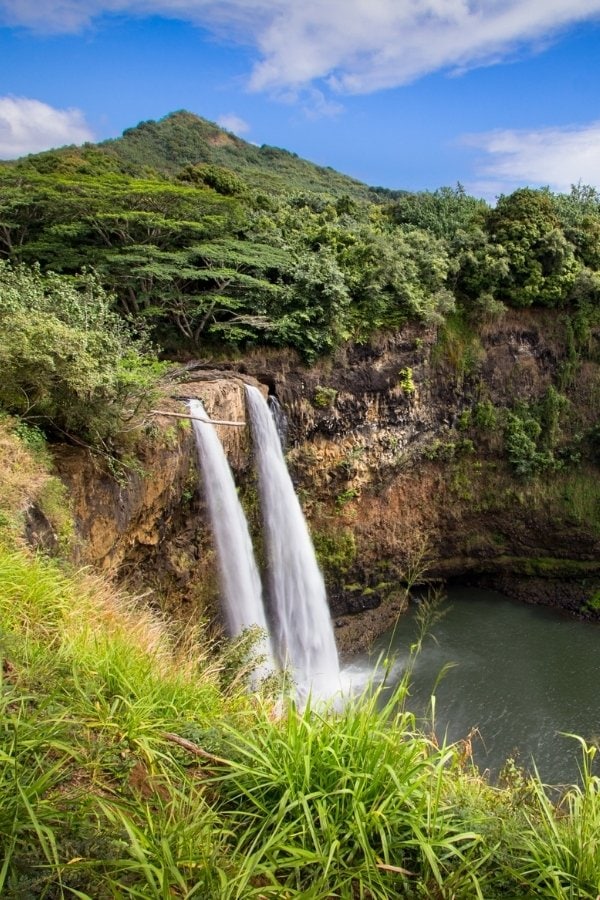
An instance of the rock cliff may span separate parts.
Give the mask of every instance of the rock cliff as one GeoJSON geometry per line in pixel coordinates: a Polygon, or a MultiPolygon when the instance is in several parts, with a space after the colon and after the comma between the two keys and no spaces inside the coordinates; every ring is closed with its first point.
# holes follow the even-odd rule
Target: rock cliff
{"type": "MultiPolygon", "coordinates": [[[[184,397],[200,397],[212,418],[245,421],[243,382],[257,383],[277,397],[287,417],[289,463],[322,560],[342,644],[356,645],[382,628],[400,610],[403,595],[398,585],[459,578],[494,585],[523,599],[557,605],[586,616],[597,617],[600,593],[600,495],[594,491],[598,470],[590,463],[555,469],[534,478],[519,478],[507,463],[498,422],[474,423],[479,411],[511,407],[517,397],[525,404],[540,403],[569,359],[564,335],[550,316],[512,313],[502,321],[467,336],[409,327],[364,345],[349,345],[330,359],[308,368],[287,352],[249,353],[241,362],[214,367],[188,366],[160,404],[166,412],[185,412],[184,397]],[[347,613],[359,614],[360,627],[350,625],[347,613]]],[[[141,445],[138,464],[115,475],[82,450],[60,448],[56,464],[72,495],[79,538],[78,561],[108,569],[163,609],[217,618],[214,601],[217,591],[210,538],[204,519],[191,428],[181,420],[157,414],[141,445]]],[[[242,491],[252,526],[261,544],[248,429],[223,426],[218,428],[242,491]]],[[[588,360],[573,376],[564,401],[576,406],[581,428],[595,421],[600,411],[600,365],[588,360]]]]}

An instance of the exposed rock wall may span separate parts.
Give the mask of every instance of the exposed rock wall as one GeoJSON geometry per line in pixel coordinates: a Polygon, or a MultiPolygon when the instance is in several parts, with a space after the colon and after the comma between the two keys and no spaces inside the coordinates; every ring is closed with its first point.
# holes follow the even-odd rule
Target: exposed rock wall
{"type": "MultiPolygon", "coordinates": [[[[247,358],[244,368],[269,384],[290,415],[290,461],[314,531],[325,552],[334,611],[376,605],[390,583],[402,577],[412,583],[422,570],[429,578],[463,578],[494,585],[522,599],[560,606],[587,617],[597,617],[600,585],[600,499],[582,513],[569,495],[592,488],[599,480],[596,466],[582,466],[528,480],[516,477],[507,464],[500,424],[489,428],[474,448],[462,426],[478,403],[485,401],[497,408],[540,401],[569,362],[564,325],[555,315],[516,311],[462,343],[441,340],[435,331],[408,327],[398,334],[385,336],[367,346],[349,346],[335,358],[308,369],[286,359],[247,358]],[[345,535],[353,540],[354,552],[344,552],[338,541],[345,535]]],[[[600,413],[600,365],[588,359],[572,375],[568,398],[582,429],[596,422],[600,413]]]]}
{"type": "MultiPolygon", "coordinates": [[[[288,459],[324,565],[334,615],[353,646],[382,629],[403,605],[399,582],[463,578],[493,585],[524,599],[561,606],[581,615],[597,616],[600,596],[600,518],[571,512],[561,499],[571,488],[569,473],[553,473],[533,481],[515,479],[500,451],[503,436],[491,427],[474,453],[461,425],[479,401],[509,407],[516,397],[532,403],[542,397],[566,361],[567,347],[556,318],[517,312],[459,345],[430,329],[411,326],[362,346],[348,346],[331,358],[309,368],[288,352],[249,353],[235,370],[230,364],[208,370],[192,366],[160,406],[166,411],[184,412],[183,398],[200,397],[212,418],[245,421],[243,382],[259,383],[278,398],[288,417],[288,459]],[[349,612],[359,615],[358,633],[343,616],[349,612]]],[[[65,447],[57,455],[59,470],[73,498],[80,544],[78,559],[116,573],[163,608],[185,610],[194,615],[215,616],[215,568],[197,480],[196,455],[190,428],[167,416],[156,416],[142,443],[139,469],[125,470],[117,479],[83,451],[65,447]]],[[[218,428],[239,484],[249,485],[250,517],[258,536],[260,519],[252,501],[251,449],[247,428],[218,428]]],[[[600,416],[600,365],[587,360],[569,388],[584,427],[600,416]]],[[[578,476],[584,488],[597,477],[597,469],[582,468],[578,476]]]]}
{"type": "MultiPolygon", "coordinates": [[[[218,619],[219,611],[215,601],[218,592],[210,533],[205,520],[193,433],[188,420],[157,413],[137,439],[135,462],[115,471],[108,468],[105,461],[80,448],[62,447],[56,453],[57,468],[71,495],[78,539],[74,556],[77,563],[91,565],[111,573],[130,588],[145,595],[155,606],[170,612],[176,610],[185,616],[218,619]]],[[[186,398],[200,398],[211,418],[245,423],[244,380],[236,375],[203,371],[171,386],[159,404],[162,412],[187,414],[186,398]]],[[[216,425],[230,463],[239,480],[250,467],[250,447],[247,427],[216,425]]]]}

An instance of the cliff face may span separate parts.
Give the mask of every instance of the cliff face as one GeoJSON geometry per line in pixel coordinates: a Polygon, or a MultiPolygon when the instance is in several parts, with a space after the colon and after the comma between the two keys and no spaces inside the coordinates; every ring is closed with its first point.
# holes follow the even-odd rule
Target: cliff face
{"type": "MultiPolygon", "coordinates": [[[[501,425],[491,419],[473,425],[480,411],[511,407],[517,396],[527,406],[541,402],[569,357],[563,333],[552,319],[513,313],[498,325],[467,336],[412,327],[364,346],[349,346],[334,357],[308,369],[287,353],[249,354],[236,370],[190,370],[186,382],[177,384],[160,408],[185,413],[181,398],[200,397],[212,418],[245,421],[243,380],[259,383],[277,397],[287,415],[289,462],[327,575],[333,612],[350,644],[358,642],[343,614],[361,612],[360,636],[378,631],[400,607],[399,582],[460,578],[494,585],[525,599],[562,606],[582,615],[596,616],[600,586],[600,494],[595,493],[596,467],[556,467],[533,478],[518,477],[506,462],[501,425]]],[[[163,608],[206,617],[215,615],[216,577],[210,538],[197,485],[196,455],[191,429],[180,420],[157,415],[142,447],[139,466],[115,477],[82,451],[63,448],[57,456],[58,468],[72,495],[80,543],[77,560],[110,570],[163,608]]],[[[219,431],[246,502],[252,527],[259,533],[248,429],[222,426],[219,431]]],[[[600,410],[600,366],[589,360],[572,375],[566,398],[581,429],[596,421],[600,410]]]]}
{"type": "Polygon", "coordinates": [[[574,367],[565,326],[556,317],[525,312],[508,314],[503,321],[471,333],[426,331],[411,327],[363,347],[349,347],[332,361],[307,369],[276,360],[248,359],[245,370],[268,382],[290,415],[290,460],[330,582],[334,611],[373,606],[399,578],[411,582],[420,578],[465,579],[495,586],[519,598],[559,606],[588,617],[597,617],[600,582],[600,498],[597,466],[570,461],[573,451],[566,432],[584,433],[600,415],[600,366],[591,358],[574,367]],[[534,410],[549,434],[520,462],[516,445],[511,466],[506,455],[506,409],[514,409],[518,399],[528,429],[528,410],[534,410]],[[565,382],[554,424],[545,426],[559,395],[553,385],[565,382]],[[518,474],[518,463],[541,467],[534,475],[518,474]]]}
{"type": "MultiPolygon", "coordinates": [[[[61,447],[56,454],[57,469],[70,494],[78,539],[74,555],[76,563],[93,565],[110,573],[135,592],[143,594],[151,604],[169,613],[175,612],[187,619],[207,618],[218,620],[219,612],[216,602],[218,591],[211,537],[203,507],[193,433],[188,420],[158,413],[137,441],[135,461],[115,471],[109,469],[104,461],[79,448],[61,447]]],[[[173,386],[160,403],[161,411],[182,414],[187,412],[186,398],[201,398],[209,417],[245,423],[244,382],[232,372],[230,376],[206,371],[173,386]]],[[[247,427],[216,426],[230,463],[239,481],[243,480],[250,466],[250,448],[247,427]]]]}

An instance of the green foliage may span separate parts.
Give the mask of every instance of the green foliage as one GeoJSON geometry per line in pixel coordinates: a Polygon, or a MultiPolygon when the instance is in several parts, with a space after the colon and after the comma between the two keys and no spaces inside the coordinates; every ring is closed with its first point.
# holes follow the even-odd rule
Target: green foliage
{"type": "Polygon", "coordinates": [[[360,491],[358,488],[350,487],[338,493],[335,500],[337,509],[342,509],[350,502],[356,499],[360,496],[360,491]]]}
{"type": "Polygon", "coordinates": [[[581,267],[576,258],[574,248],[562,231],[552,196],[546,191],[535,191],[527,188],[518,190],[509,196],[500,198],[495,209],[489,214],[489,230],[495,244],[503,247],[508,256],[509,268],[506,276],[500,283],[501,297],[515,306],[528,306],[534,303],[549,306],[563,305],[568,299],[581,267]]]}
{"type": "Polygon", "coordinates": [[[473,441],[468,438],[462,438],[458,440],[453,439],[446,441],[436,439],[428,446],[423,449],[423,456],[428,460],[433,461],[437,460],[446,462],[472,455],[475,451],[473,441]]]}
{"type": "Polygon", "coordinates": [[[545,486],[546,493],[561,519],[570,524],[590,529],[600,535],[600,488],[596,466],[582,465],[576,468],[572,467],[563,470],[545,486]]]}
{"type": "Polygon", "coordinates": [[[315,389],[312,400],[313,406],[318,409],[325,409],[330,408],[334,405],[337,394],[335,389],[318,385],[315,389]]]}
{"type": "MultiPolygon", "coordinates": [[[[51,274],[43,276],[38,269],[30,270],[22,266],[16,268],[0,261],[0,321],[4,337],[0,350],[0,364],[4,373],[0,389],[0,405],[46,431],[79,435],[94,443],[103,442],[114,437],[152,399],[151,390],[160,369],[152,358],[141,353],[122,319],[113,312],[111,299],[91,274],[70,279],[51,274]]],[[[36,432],[29,430],[30,443],[36,432]]]]}
{"type": "Polygon", "coordinates": [[[560,427],[561,417],[569,403],[566,397],[550,385],[543,396],[538,405],[538,411],[540,424],[543,437],[543,442],[546,447],[551,449],[557,446],[560,435],[560,427]]]}
{"type": "Polygon", "coordinates": [[[405,192],[389,205],[389,214],[397,224],[407,225],[431,232],[441,238],[451,239],[460,231],[467,231],[474,227],[485,215],[487,208],[485,202],[468,195],[459,183],[456,188],[444,187],[432,192],[427,191],[415,193],[405,192]]]}
{"type": "Polygon", "coordinates": [[[416,390],[413,377],[413,371],[411,367],[404,367],[399,372],[399,379],[398,384],[406,394],[413,394],[416,390]]]}
{"type": "Polygon", "coordinates": [[[243,196],[247,191],[247,187],[243,179],[230,170],[221,166],[206,164],[188,165],[179,175],[179,180],[205,185],[226,196],[243,196]]]}
{"type": "MultiPolygon", "coordinates": [[[[525,898],[536,896],[595,898],[600,882],[598,843],[600,807],[599,778],[591,773],[596,749],[582,741],[582,784],[567,788],[556,807],[538,779],[507,766],[500,786],[490,787],[469,762],[467,745],[441,746],[418,729],[414,717],[405,710],[409,675],[391,696],[382,687],[347,702],[341,711],[307,705],[302,712],[291,702],[241,692],[235,677],[224,690],[221,665],[202,633],[187,634],[185,648],[152,616],[120,598],[102,581],[64,574],[57,564],[0,549],[0,894],[9,897],[200,897],[210,899],[309,897],[313,900],[404,897],[525,898]]],[[[423,632],[411,650],[408,672],[415,663],[423,632]]]]}
{"type": "Polygon", "coordinates": [[[486,430],[495,429],[498,419],[498,413],[491,400],[487,399],[477,403],[474,408],[473,413],[473,422],[479,429],[486,430]]]}
{"type": "MultiPolygon", "coordinates": [[[[127,320],[143,326],[170,353],[224,350],[257,344],[294,347],[308,362],[350,340],[365,342],[378,330],[394,330],[411,320],[444,326],[457,312],[464,322],[491,324],[508,308],[536,305],[569,309],[579,345],[593,340],[589,311],[600,309],[600,210],[595,189],[578,186],[568,195],[524,189],[500,198],[495,209],[468,195],[461,186],[420,193],[374,191],[333,171],[315,166],[279,148],[254,146],[183,110],[157,122],[143,122],[114,141],[46,153],[0,167],[0,257],[75,276],[92,266],[106,290],[115,294],[119,313],[127,320]]],[[[563,386],[573,374],[572,359],[565,366],[563,386]]]]}
{"type": "Polygon", "coordinates": [[[537,419],[528,414],[507,413],[505,432],[505,445],[508,458],[516,474],[525,477],[556,467],[556,461],[551,451],[538,450],[539,440],[542,429],[537,419]]]}
{"type": "Polygon", "coordinates": [[[438,331],[438,338],[432,355],[433,361],[449,366],[456,375],[460,381],[465,377],[472,374],[481,355],[481,344],[479,336],[466,316],[461,310],[447,316],[438,331]]]}
{"type": "Polygon", "coordinates": [[[245,860],[229,887],[228,897],[250,896],[259,884],[262,896],[309,896],[315,898],[365,896],[383,898],[406,893],[417,870],[422,888],[436,889],[452,882],[460,871],[466,883],[481,862],[479,840],[445,804],[441,789],[444,768],[453,754],[414,736],[414,719],[399,710],[405,686],[379,709],[380,695],[348,704],[333,727],[308,706],[302,714],[291,707],[277,731],[261,716],[250,738],[236,731],[230,737],[232,764],[219,783],[226,809],[245,797],[244,810],[232,816],[236,839],[233,848],[234,859],[245,860]]]}
{"type": "Polygon", "coordinates": [[[519,877],[533,895],[563,900],[563,898],[580,898],[584,900],[596,900],[600,889],[600,873],[598,863],[600,856],[600,778],[592,773],[593,762],[599,748],[587,744],[580,738],[576,738],[582,747],[582,785],[569,788],[562,797],[557,811],[539,781],[533,781],[534,801],[527,817],[527,827],[523,830],[521,856],[515,869],[519,877]]]}
{"type": "Polygon", "coordinates": [[[12,432],[31,450],[38,454],[45,453],[47,446],[46,437],[42,430],[37,426],[33,425],[21,420],[17,420],[12,432]]]}
{"type": "Polygon", "coordinates": [[[149,169],[168,175],[176,175],[186,166],[212,167],[213,171],[226,170],[234,172],[253,188],[271,193],[281,191],[300,190],[323,193],[342,198],[347,197],[362,200],[372,197],[367,186],[332,169],[317,166],[285,150],[265,145],[258,147],[224,130],[213,123],[186,111],[177,111],[158,121],[147,121],[125,131],[121,138],[104,142],[98,149],[117,158],[126,171],[149,169]]]}
{"type": "Polygon", "coordinates": [[[587,599],[584,605],[587,609],[595,613],[600,612],[600,590],[597,590],[587,599]]]}
{"type": "Polygon", "coordinates": [[[529,476],[546,471],[559,471],[569,461],[579,460],[579,455],[570,448],[563,448],[561,453],[556,453],[561,435],[561,415],[568,406],[567,398],[550,385],[541,400],[536,404],[518,404],[513,411],[507,411],[505,418],[505,448],[510,462],[517,475],[529,476]]]}
{"type": "Polygon", "coordinates": [[[313,540],[318,560],[327,577],[333,579],[339,579],[346,574],[356,560],[357,550],[354,534],[349,528],[340,528],[336,525],[330,529],[321,529],[313,532],[313,540]]]}

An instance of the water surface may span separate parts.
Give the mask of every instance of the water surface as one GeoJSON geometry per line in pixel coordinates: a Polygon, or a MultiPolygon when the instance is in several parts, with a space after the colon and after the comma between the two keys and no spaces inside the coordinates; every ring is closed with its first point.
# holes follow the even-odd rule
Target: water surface
{"type": "MultiPolygon", "coordinates": [[[[495,777],[508,756],[530,770],[534,762],[546,783],[572,782],[578,779],[578,766],[581,755],[575,741],[562,736],[560,732],[575,733],[591,740],[600,736],[600,626],[574,620],[547,609],[519,604],[495,592],[470,588],[451,589],[443,606],[447,611],[426,640],[415,664],[409,707],[422,714],[434,689],[436,701],[435,732],[451,741],[462,739],[475,727],[481,736],[473,739],[474,762],[495,777]],[[436,678],[447,664],[451,666],[436,687],[436,678]]],[[[380,653],[396,657],[388,690],[399,680],[418,629],[413,611],[400,619],[395,629],[381,636],[369,657],[359,657],[351,668],[359,673],[371,670],[380,653]]]]}

